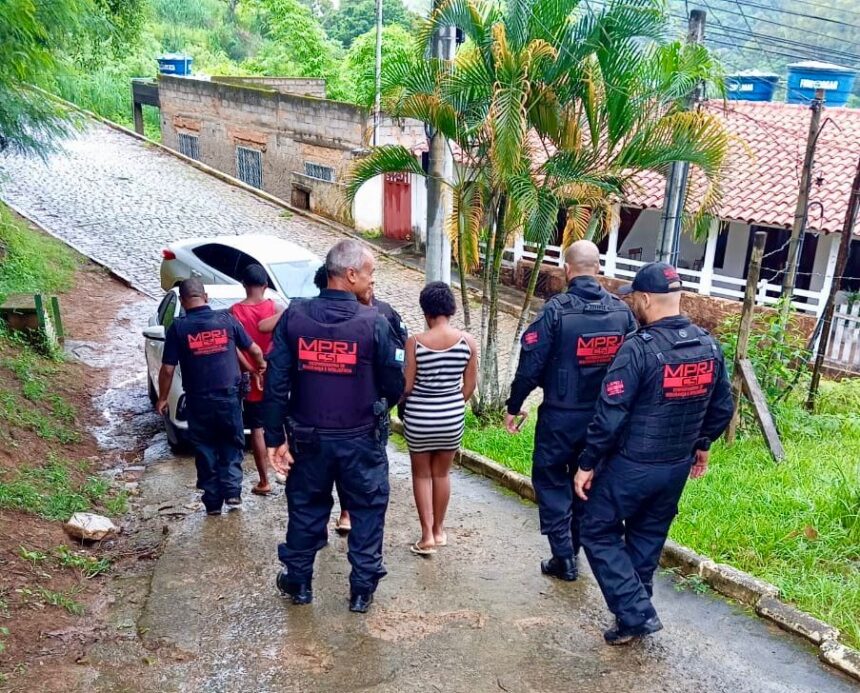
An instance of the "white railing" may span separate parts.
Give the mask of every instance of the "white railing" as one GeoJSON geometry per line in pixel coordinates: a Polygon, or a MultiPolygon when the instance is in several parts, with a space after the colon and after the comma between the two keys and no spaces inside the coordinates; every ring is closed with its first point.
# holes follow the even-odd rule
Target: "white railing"
{"type": "MultiPolygon", "coordinates": [[[[702,291],[703,272],[699,270],[677,268],[685,290],[708,295],[738,300],[743,299],[747,283],[745,279],[718,274],[712,274],[710,278],[710,286],[708,290],[702,291]]],[[[822,293],[795,288],[792,307],[801,312],[815,315],[819,315],[823,300],[822,293]]],[[[631,281],[637,270],[647,263],[616,255],[614,263],[615,267],[613,272],[606,275],[631,281]]],[[[758,305],[774,305],[779,301],[782,286],[760,280],[755,300],[758,305]]],[[[511,257],[515,266],[520,259],[535,261],[537,247],[524,242],[518,237],[513,247],[506,249],[506,257],[511,257]]],[[[563,266],[563,251],[560,246],[548,245],[542,263],[551,266],[563,266]]],[[[600,255],[604,270],[608,265],[606,256],[600,255]]]]}
{"type": "Polygon", "coordinates": [[[851,305],[841,304],[835,308],[831,330],[831,336],[826,355],[829,360],[843,365],[855,370],[860,369],[860,302],[851,305]]]}

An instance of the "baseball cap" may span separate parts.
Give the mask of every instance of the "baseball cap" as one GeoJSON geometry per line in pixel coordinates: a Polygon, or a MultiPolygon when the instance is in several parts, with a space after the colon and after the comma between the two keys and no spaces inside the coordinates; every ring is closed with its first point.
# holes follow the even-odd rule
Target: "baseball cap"
{"type": "Polygon", "coordinates": [[[249,264],[243,271],[241,277],[243,285],[251,287],[266,287],[268,284],[268,278],[265,270],[260,264],[249,264]]]}
{"type": "Polygon", "coordinates": [[[677,270],[669,264],[661,262],[655,262],[642,266],[635,276],[631,284],[619,288],[616,293],[620,295],[627,295],[633,292],[638,292],[662,294],[680,291],[682,286],[677,270]]]}

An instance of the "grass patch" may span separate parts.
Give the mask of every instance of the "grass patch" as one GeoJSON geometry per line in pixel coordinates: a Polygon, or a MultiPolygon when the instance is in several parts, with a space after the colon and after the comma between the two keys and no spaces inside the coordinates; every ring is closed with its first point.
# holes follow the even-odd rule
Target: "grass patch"
{"type": "Polygon", "coordinates": [[[42,599],[40,600],[45,604],[62,608],[72,615],[78,616],[83,615],[85,610],[83,606],[73,598],[77,592],[69,592],[69,593],[50,590],[39,585],[35,590],[35,594],[42,599]]]}
{"type": "Polygon", "coordinates": [[[381,228],[377,227],[377,228],[370,229],[360,232],[362,237],[368,240],[373,240],[381,238],[383,236],[383,232],[381,228]]]}
{"type": "Polygon", "coordinates": [[[408,452],[408,445],[404,437],[400,434],[395,432],[391,432],[389,436],[389,441],[398,451],[403,452],[408,452]]]}
{"type": "Polygon", "coordinates": [[[50,520],[66,521],[73,513],[90,510],[93,506],[123,510],[127,508],[127,500],[125,492],[113,493],[107,481],[91,476],[82,483],[76,483],[70,471],[70,462],[53,456],[45,466],[8,472],[0,480],[0,507],[34,514],[50,520]]]}
{"type": "Polygon", "coordinates": [[[80,571],[81,575],[86,578],[91,578],[106,572],[111,568],[111,561],[107,558],[100,558],[88,554],[82,551],[72,551],[68,546],[62,545],[52,550],[52,555],[61,567],[74,569],[80,571]]]}
{"type": "Polygon", "coordinates": [[[80,433],[66,424],[73,423],[74,417],[74,410],[57,396],[52,398],[52,412],[50,416],[29,403],[23,402],[12,392],[0,389],[0,418],[4,419],[12,426],[33,431],[41,438],[66,444],[76,442],[80,439],[80,433]]]}
{"type": "MultiPolygon", "coordinates": [[[[781,465],[774,464],[760,436],[754,430],[743,433],[731,449],[719,442],[713,446],[711,470],[705,478],[687,485],[670,537],[718,561],[727,563],[778,585],[785,600],[841,629],[847,644],[860,647],[860,444],[860,387],[859,381],[825,382],[818,414],[812,416],[792,401],[774,410],[788,458],[781,465]]],[[[530,474],[535,415],[529,417],[519,436],[509,436],[499,422],[484,428],[470,412],[462,446],[491,458],[523,474],[530,474]]]]}
{"type": "Polygon", "coordinates": [[[75,270],[79,263],[79,257],[64,244],[44,234],[34,231],[12,214],[6,205],[0,203],[0,243],[6,248],[6,257],[0,264],[0,297],[15,293],[44,292],[49,293],[62,292],[69,288],[73,280],[75,270]]]}

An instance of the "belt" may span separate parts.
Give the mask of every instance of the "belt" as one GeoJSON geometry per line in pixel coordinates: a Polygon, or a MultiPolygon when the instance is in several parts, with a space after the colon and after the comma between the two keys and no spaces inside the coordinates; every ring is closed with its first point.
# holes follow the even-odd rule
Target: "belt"
{"type": "MultiPolygon", "coordinates": [[[[328,428],[317,428],[308,426],[306,428],[310,429],[320,437],[331,439],[347,439],[374,432],[378,426],[374,423],[347,429],[340,428],[336,429],[328,428]]],[[[301,423],[295,422],[300,427],[305,428],[301,423]]]]}
{"type": "Polygon", "coordinates": [[[237,396],[239,391],[237,387],[230,387],[226,388],[221,388],[209,390],[201,392],[189,393],[191,392],[186,392],[186,396],[194,398],[221,397],[226,397],[237,396]]]}

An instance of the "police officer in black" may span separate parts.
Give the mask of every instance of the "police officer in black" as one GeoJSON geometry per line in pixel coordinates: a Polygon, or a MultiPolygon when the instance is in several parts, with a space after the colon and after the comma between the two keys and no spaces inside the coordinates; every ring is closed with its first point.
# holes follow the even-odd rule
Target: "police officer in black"
{"type": "Polygon", "coordinates": [[[327,544],[327,525],[333,503],[332,490],[336,483],[341,501],[353,520],[348,542],[348,557],[352,567],[350,611],[367,612],[379,580],[386,575],[382,554],[384,521],[389,498],[388,464],[386,449],[389,404],[398,402],[404,387],[403,365],[404,354],[386,319],[373,307],[361,305],[356,296],[365,294],[373,284],[374,258],[367,248],[353,239],[337,243],[326,256],[328,287],[315,299],[293,301],[277,325],[265,386],[264,413],[266,441],[274,468],[288,475],[286,487],[289,514],[286,541],[279,545],[278,556],[284,567],[277,579],[278,588],[296,604],[311,603],[314,555],[327,544]]]}
{"type": "MultiPolygon", "coordinates": [[[[356,297],[360,303],[377,308],[380,314],[388,320],[394,334],[397,338],[399,348],[405,349],[405,344],[408,338],[408,331],[405,323],[397,311],[388,303],[375,298],[373,283],[365,293],[356,297]]],[[[351,521],[348,510],[347,511],[341,502],[341,510],[340,515],[335,522],[335,529],[342,536],[348,534],[351,530],[351,521]]],[[[320,291],[327,289],[328,279],[325,263],[317,269],[313,282],[320,291]]]]}
{"type": "Polygon", "coordinates": [[[239,387],[241,379],[237,349],[247,350],[262,375],[267,365],[262,352],[235,318],[226,311],[211,311],[202,281],[198,278],[189,278],[180,283],[179,296],[185,315],[176,318],[166,332],[159,381],[159,397],[156,407],[159,413],[164,413],[168,406],[168,397],[177,363],[181,365],[186,401],[189,439],[195,450],[198,488],[203,490],[202,500],[209,515],[220,515],[225,502],[230,510],[241,506],[242,463],[244,455],[244,431],[239,387]]]}
{"type": "Polygon", "coordinates": [[[676,269],[664,263],[652,263],[640,269],[631,285],[619,292],[631,295],[632,308],[642,327],[622,346],[606,374],[574,482],[577,494],[586,501],[581,526],[581,539],[593,573],[617,622],[603,634],[608,644],[620,645],[663,628],[652,604],[653,576],[687,478],[698,478],[707,471],[710,444],[723,433],[733,414],[733,401],[721,350],[715,338],[680,314],[681,283],[676,269]]]}
{"type": "Polygon", "coordinates": [[[535,387],[543,387],[543,401],[538,410],[532,468],[532,479],[538,502],[541,531],[549,540],[552,557],[540,563],[543,574],[571,582],[577,578],[576,556],[579,550],[579,520],[581,504],[573,492],[572,481],[577,459],[583,447],[587,425],[592,418],[603,375],[626,335],[636,328],[631,311],[623,302],[607,292],[596,280],[600,270],[598,247],[590,241],[582,240],[570,245],[565,255],[565,274],[569,283],[567,292],[550,298],[536,319],[522,335],[520,359],[507,404],[506,427],[510,433],[517,433],[525,415],[522,404],[535,387]]]}

